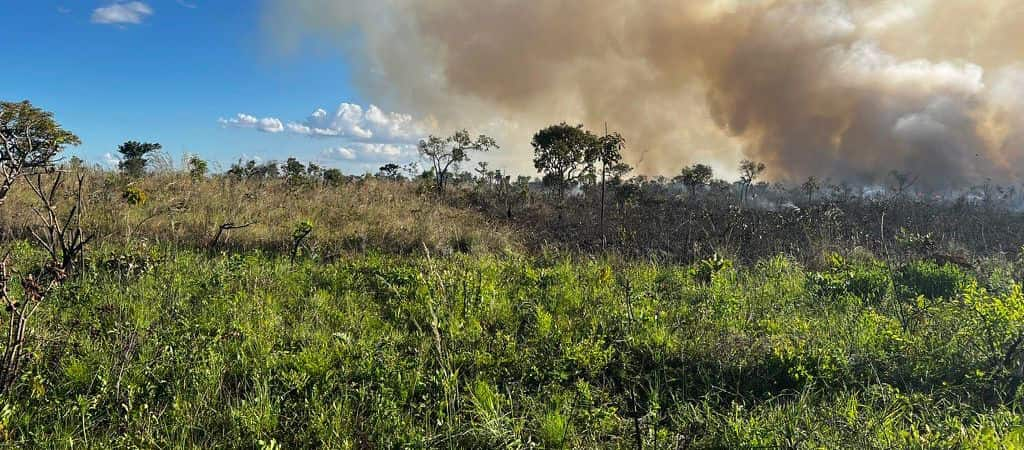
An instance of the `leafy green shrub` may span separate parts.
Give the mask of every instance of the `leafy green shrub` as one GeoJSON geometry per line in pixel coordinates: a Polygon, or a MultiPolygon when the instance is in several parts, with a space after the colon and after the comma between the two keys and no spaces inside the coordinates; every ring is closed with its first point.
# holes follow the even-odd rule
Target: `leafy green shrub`
{"type": "Polygon", "coordinates": [[[712,257],[703,260],[698,263],[694,269],[694,277],[699,283],[706,284],[710,284],[713,280],[716,274],[734,267],[732,261],[721,257],[716,252],[712,257]]]}
{"type": "Polygon", "coordinates": [[[905,265],[897,270],[894,274],[893,279],[897,292],[904,296],[911,297],[923,296],[929,299],[950,298],[957,294],[970,277],[956,266],[948,264],[942,266],[930,261],[917,261],[905,265]]]}
{"type": "Polygon", "coordinates": [[[129,186],[123,190],[122,197],[129,205],[136,206],[144,206],[148,200],[148,196],[145,192],[138,188],[133,186],[129,186]]]}
{"type": "Polygon", "coordinates": [[[835,298],[843,294],[851,294],[869,303],[880,303],[890,291],[891,282],[887,267],[878,261],[851,262],[837,255],[831,255],[829,259],[829,267],[826,271],[812,274],[808,276],[808,290],[821,297],[830,298],[835,298]]]}

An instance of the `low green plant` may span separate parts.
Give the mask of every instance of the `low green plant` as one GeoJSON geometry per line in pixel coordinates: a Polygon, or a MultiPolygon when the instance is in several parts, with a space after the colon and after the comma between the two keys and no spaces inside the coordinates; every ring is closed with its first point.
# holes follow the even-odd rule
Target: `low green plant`
{"type": "Polygon", "coordinates": [[[122,192],[122,199],[131,206],[144,206],[149,200],[148,194],[139,188],[134,186],[127,186],[122,192]]]}
{"type": "Polygon", "coordinates": [[[950,299],[957,295],[962,286],[970,280],[970,276],[965,273],[958,267],[951,264],[939,265],[930,261],[915,261],[904,265],[895,271],[893,278],[894,286],[901,296],[908,298],[913,298],[920,296],[933,300],[941,298],[950,299]]]}
{"type": "Polygon", "coordinates": [[[694,277],[699,283],[706,284],[710,284],[716,275],[733,267],[732,261],[722,257],[716,253],[709,258],[702,260],[695,265],[694,272],[694,277]]]}

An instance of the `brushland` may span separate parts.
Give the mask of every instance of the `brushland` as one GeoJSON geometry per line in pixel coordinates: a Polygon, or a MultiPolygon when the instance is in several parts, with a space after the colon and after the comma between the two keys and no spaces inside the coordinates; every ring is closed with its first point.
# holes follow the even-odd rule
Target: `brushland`
{"type": "MultiPolygon", "coordinates": [[[[149,197],[144,204],[129,205],[115,174],[91,173],[85,225],[101,233],[83,261],[86,270],[52,294],[33,322],[24,369],[3,400],[0,435],[9,446],[59,445],[192,447],[479,448],[510,447],[585,448],[785,446],[882,448],[999,447],[1023,442],[1017,387],[1022,379],[1020,333],[1024,326],[1024,300],[1018,282],[1024,265],[1011,257],[988,256],[971,269],[907,257],[896,263],[876,258],[863,249],[825,255],[813,269],[784,254],[741,265],[717,256],[689,264],[531,248],[514,228],[479,213],[447,206],[418,191],[416,183],[366,179],[335,187],[291,189],[284,180],[253,186],[220,179],[192,181],[185,174],[152,176],[131,184],[149,197]],[[308,219],[314,229],[292,261],[293,227],[308,219]],[[216,245],[211,241],[221,224],[256,224],[224,232],[216,245]]],[[[5,218],[6,247],[26,269],[44,259],[20,234],[30,220],[21,207],[5,218]]],[[[7,206],[29,198],[19,190],[7,206]]]]}
{"type": "Polygon", "coordinates": [[[586,188],[570,196],[534,182],[513,191],[485,176],[452,181],[443,196],[433,190],[431,178],[402,179],[389,174],[357,177],[254,177],[152,169],[140,178],[68,163],[17,179],[2,205],[3,290],[9,324],[0,399],[0,442],[4,447],[191,448],[1012,448],[1024,446],[1024,414],[1019,387],[1024,379],[1024,264],[1014,247],[1020,215],[1005,205],[911,198],[809,197],[794,209],[752,205],[776,194],[702,190],[698,194],[637,178],[620,184],[627,199],[616,204],[617,186],[602,206],[586,188]],[[655,229],[640,223],[668,213],[693,221],[694,233],[645,254],[628,247],[655,229]],[[811,214],[783,233],[775,219],[811,214]],[[941,206],[928,217],[925,204],[941,206]]]}

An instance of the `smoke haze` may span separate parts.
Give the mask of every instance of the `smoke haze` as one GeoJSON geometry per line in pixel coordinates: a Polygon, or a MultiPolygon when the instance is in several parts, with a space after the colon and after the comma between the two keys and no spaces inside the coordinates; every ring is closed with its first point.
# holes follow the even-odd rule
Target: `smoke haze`
{"type": "Polygon", "coordinates": [[[1024,69],[1018,63],[1024,44],[1017,34],[1024,25],[1024,5],[1012,0],[911,0],[907,1],[749,0],[672,1],[668,0],[270,0],[266,22],[283,46],[298,45],[309,35],[327,35],[346,46],[364,68],[358,71],[360,86],[392,108],[434,118],[441,132],[460,126],[495,135],[505,149],[495,162],[523,171],[530,169],[529,137],[540,127],[561,121],[580,122],[599,132],[606,123],[629,140],[628,160],[643,174],[672,175],[688,163],[709,161],[728,175],[741,158],[764,161],[773,179],[796,180],[809,176],[867,182],[877,181],[892,169],[914,172],[925,182],[959,185],[989,177],[1002,182],[1016,182],[1024,149],[1024,69]]]}

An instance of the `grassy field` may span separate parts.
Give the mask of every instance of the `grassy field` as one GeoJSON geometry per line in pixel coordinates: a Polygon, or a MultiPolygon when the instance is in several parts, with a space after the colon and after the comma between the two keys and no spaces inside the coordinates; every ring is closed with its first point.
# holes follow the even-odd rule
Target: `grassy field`
{"type": "MultiPolygon", "coordinates": [[[[678,258],[571,249],[572,240],[548,247],[523,220],[498,217],[456,198],[440,201],[418,182],[357,178],[335,186],[215,178],[195,181],[182,174],[154,174],[133,182],[110,173],[90,172],[81,226],[96,233],[74,275],[51,291],[29,326],[25,360],[12,387],[0,397],[0,444],[9,448],[852,448],[1011,448],[1024,446],[1024,414],[1018,389],[1024,378],[1024,296],[1019,285],[1024,269],[1017,252],[976,253],[967,260],[936,261],[929,235],[908,233],[874,245],[887,250],[883,258],[862,247],[830,245],[790,254],[701,257],[687,264],[678,258]],[[249,225],[216,236],[221,224],[249,225]]],[[[7,199],[0,246],[23,275],[43,265],[47,257],[32,241],[32,196],[21,184],[7,199]]],[[[9,298],[23,298],[23,284],[11,282],[9,298]]],[[[750,219],[765,230],[775,222],[750,219]]]]}
{"type": "MultiPolygon", "coordinates": [[[[92,252],[84,275],[61,288],[35,322],[30,363],[0,409],[0,436],[9,447],[474,448],[753,448],[1000,448],[1024,444],[1018,400],[1007,397],[1020,356],[1006,351],[1023,325],[1024,297],[1012,280],[1019,265],[1004,260],[983,274],[921,262],[890,268],[872,259],[832,257],[827,269],[811,272],[780,256],[741,269],[716,259],[688,266],[556,255],[491,254],[405,257],[366,255],[324,264],[305,257],[296,262],[256,250],[227,254],[206,253],[172,246],[129,247],[106,245],[92,252]]],[[[14,244],[19,260],[32,260],[28,245],[14,244]]]]}

